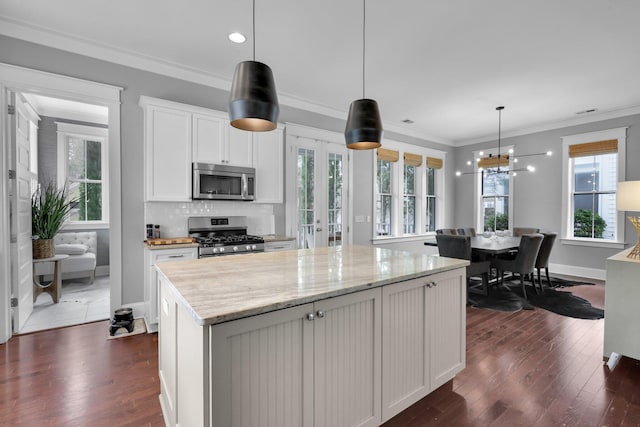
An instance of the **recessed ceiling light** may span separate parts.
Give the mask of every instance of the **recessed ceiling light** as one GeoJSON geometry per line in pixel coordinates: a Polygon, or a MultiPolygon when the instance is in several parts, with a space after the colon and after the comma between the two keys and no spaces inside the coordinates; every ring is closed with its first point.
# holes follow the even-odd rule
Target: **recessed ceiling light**
{"type": "Polygon", "coordinates": [[[230,40],[235,43],[243,43],[246,41],[246,37],[241,33],[237,32],[233,32],[228,35],[229,40],[230,40]]]}
{"type": "Polygon", "coordinates": [[[402,120],[403,123],[409,124],[413,124],[415,122],[412,120],[407,118],[407,119],[402,120]]]}
{"type": "Polygon", "coordinates": [[[592,113],[597,111],[597,109],[593,108],[591,109],[589,109],[576,112],[577,115],[592,113]]]}

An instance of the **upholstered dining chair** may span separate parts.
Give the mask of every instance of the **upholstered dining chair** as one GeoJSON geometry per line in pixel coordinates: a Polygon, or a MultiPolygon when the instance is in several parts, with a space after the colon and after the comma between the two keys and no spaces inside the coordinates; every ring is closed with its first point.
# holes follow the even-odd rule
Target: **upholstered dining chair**
{"type": "Polygon", "coordinates": [[[444,229],[438,229],[436,230],[436,234],[451,235],[456,235],[458,234],[456,229],[452,228],[446,228],[444,229]]]}
{"type": "Polygon", "coordinates": [[[541,278],[540,271],[543,267],[545,269],[545,273],[547,280],[548,286],[551,286],[548,267],[549,258],[555,241],[557,237],[557,233],[553,232],[548,233],[541,233],[543,236],[543,240],[535,263],[535,267],[537,271],[537,279],[542,291],[542,283],[541,278]]]}
{"type": "Polygon", "coordinates": [[[528,234],[539,233],[539,228],[529,227],[514,227],[513,230],[513,236],[521,236],[525,234],[528,234]]]}
{"type": "Polygon", "coordinates": [[[514,259],[496,258],[491,261],[491,266],[497,270],[497,275],[500,279],[501,285],[504,280],[504,273],[507,271],[519,274],[523,295],[525,299],[527,299],[524,279],[526,275],[530,275],[534,290],[537,294],[537,289],[535,284],[534,267],[543,239],[543,234],[533,233],[535,234],[525,234],[521,236],[519,248],[517,253],[514,259]]]}
{"type": "Polygon", "coordinates": [[[476,233],[475,228],[471,227],[469,228],[457,228],[457,234],[460,235],[468,236],[472,237],[476,237],[476,233]]]}
{"type": "Polygon", "coordinates": [[[472,261],[472,253],[470,236],[465,236],[441,234],[436,234],[436,240],[440,256],[452,258],[470,260],[470,265],[466,267],[467,286],[471,285],[470,277],[480,275],[482,280],[481,294],[488,295],[488,288],[490,261],[472,261]]]}

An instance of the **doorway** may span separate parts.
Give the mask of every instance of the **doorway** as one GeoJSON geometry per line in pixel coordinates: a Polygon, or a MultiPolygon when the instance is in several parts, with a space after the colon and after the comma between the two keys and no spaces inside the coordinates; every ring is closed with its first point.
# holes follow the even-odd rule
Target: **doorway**
{"type": "MultiPolygon", "coordinates": [[[[109,302],[110,312],[121,305],[121,224],[120,191],[120,98],[121,88],[5,64],[0,64],[0,97],[3,105],[2,128],[9,129],[10,112],[7,106],[10,104],[10,92],[29,93],[99,106],[107,109],[107,116],[109,143],[108,153],[109,165],[108,175],[110,184],[108,193],[109,207],[109,289],[110,295],[109,302]]],[[[10,271],[13,261],[10,250],[10,241],[13,237],[10,232],[10,190],[11,180],[3,180],[0,192],[0,268],[1,272],[0,297],[0,343],[6,342],[19,327],[19,322],[13,322],[14,314],[20,312],[19,299],[13,294],[16,288],[12,283],[10,271]]],[[[10,158],[9,146],[11,136],[9,131],[2,133],[2,144],[0,168],[3,176],[9,176],[10,158]]]]}
{"type": "Polygon", "coordinates": [[[294,178],[286,181],[294,183],[287,188],[288,213],[287,218],[287,229],[291,235],[296,235],[297,247],[301,249],[334,246],[341,246],[350,242],[349,229],[349,203],[348,192],[350,180],[350,160],[348,150],[343,144],[331,141],[337,137],[328,131],[315,137],[299,135],[295,131],[287,136],[287,175],[294,178]]]}

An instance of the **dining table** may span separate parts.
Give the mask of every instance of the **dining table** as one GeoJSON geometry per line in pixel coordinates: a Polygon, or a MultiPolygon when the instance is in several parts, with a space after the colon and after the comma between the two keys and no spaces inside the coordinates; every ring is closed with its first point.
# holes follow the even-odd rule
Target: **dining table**
{"type": "MultiPolygon", "coordinates": [[[[480,236],[469,237],[472,250],[478,253],[484,253],[493,256],[519,249],[521,236],[497,236],[485,237],[480,235],[480,236]]],[[[435,238],[424,241],[424,245],[429,246],[438,246],[435,238]]]]}

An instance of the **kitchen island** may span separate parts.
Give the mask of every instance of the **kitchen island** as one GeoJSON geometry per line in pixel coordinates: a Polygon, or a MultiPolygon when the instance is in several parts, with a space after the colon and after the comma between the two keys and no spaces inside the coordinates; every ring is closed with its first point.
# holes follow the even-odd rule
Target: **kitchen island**
{"type": "Polygon", "coordinates": [[[377,426],[449,380],[465,366],[465,304],[466,298],[465,261],[364,246],[340,247],[253,254],[164,263],[158,265],[159,299],[159,371],[163,414],[167,425],[200,426],[377,426]]]}

